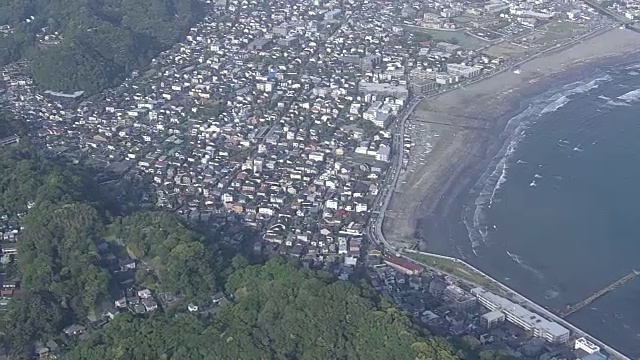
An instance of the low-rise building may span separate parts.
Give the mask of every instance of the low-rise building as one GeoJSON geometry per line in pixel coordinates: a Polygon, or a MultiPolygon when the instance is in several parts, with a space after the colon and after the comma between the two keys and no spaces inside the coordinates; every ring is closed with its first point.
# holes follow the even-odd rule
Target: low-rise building
{"type": "Polygon", "coordinates": [[[479,303],[491,311],[500,311],[505,314],[506,320],[520,327],[529,332],[534,336],[539,337],[551,343],[557,344],[566,343],[569,339],[570,331],[556,322],[550,321],[514,302],[488,291],[481,287],[471,289],[471,293],[477,297],[479,303]]]}

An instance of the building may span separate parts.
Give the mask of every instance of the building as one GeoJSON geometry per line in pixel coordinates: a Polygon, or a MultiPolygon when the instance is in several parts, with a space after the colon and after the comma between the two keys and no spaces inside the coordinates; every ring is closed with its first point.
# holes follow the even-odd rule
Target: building
{"type": "Polygon", "coordinates": [[[358,91],[362,93],[368,94],[372,94],[388,96],[393,96],[400,99],[406,100],[408,97],[408,90],[406,86],[400,85],[394,85],[387,83],[374,83],[361,81],[358,85],[358,91]]]}
{"type": "Polygon", "coordinates": [[[491,311],[500,311],[505,314],[506,320],[520,327],[529,332],[534,336],[539,337],[551,343],[555,344],[566,343],[569,339],[570,331],[557,323],[550,321],[531,311],[507,299],[492,293],[481,287],[471,289],[471,293],[477,297],[479,303],[491,311]]]}
{"type": "Polygon", "coordinates": [[[445,297],[452,302],[454,307],[461,310],[463,309],[467,309],[474,306],[476,303],[476,299],[470,294],[459,287],[455,285],[449,285],[445,288],[444,293],[445,297]]]}
{"type": "Polygon", "coordinates": [[[376,160],[385,162],[389,162],[390,156],[390,147],[383,145],[381,145],[378,150],[376,154],[376,160]]]}
{"type": "Polygon", "coordinates": [[[484,326],[489,329],[494,327],[503,322],[506,320],[505,314],[500,311],[493,311],[482,315],[481,320],[484,326]]]}
{"type": "Polygon", "coordinates": [[[403,258],[392,256],[385,256],[384,263],[401,272],[408,275],[419,275],[424,271],[423,267],[415,263],[403,258]]]}
{"type": "Polygon", "coordinates": [[[437,297],[441,297],[444,292],[446,286],[444,283],[437,280],[432,280],[429,285],[429,292],[432,296],[437,297]]]}
{"type": "Polygon", "coordinates": [[[422,94],[427,93],[433,91],[437,89],[438,85],[435,81],[436,80],[426,79],[417,79],[412,81],[410,85],[411,91],[417,94],[422,94]]]}
{"type": "Polygon", "coordinates": [[[600,347],[583,337],[582,337],[578,339],[577,338],[574,344],[574,349],[577,350],[581,350],[587,353],[588,354],[592,354],[597,353],[600,351],[600,347]]]}
{"type": "Polygon", "coordinates": [[[478,66],[469,66],[462,64],[447,64],[447,72],[452,75],[459,76],[465,78],[471,78],[476,77],[480,75],[482,71],[482,67],[478,66]]]}

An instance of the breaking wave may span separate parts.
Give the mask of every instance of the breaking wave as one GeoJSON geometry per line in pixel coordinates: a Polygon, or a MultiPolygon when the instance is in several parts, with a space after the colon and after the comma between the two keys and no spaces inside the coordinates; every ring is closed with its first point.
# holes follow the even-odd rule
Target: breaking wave
{"type": "Polygon", "coordinates": [[[585,93],[597,88],[602,83],[614,80],[608,75],[587,82],[581,81],[564,86],[559,91],[547,92],[536,99],[523,111],[509,120],[500,136],[503,142],[502,146],[488,168],[480,177],[470,192],[475,201],[463,209],[462,216],[462,221],[466,228],[473,251],[477,255],[477,248],[483,245],[488,246],[489,229],[493,227],[489,221],[487,211],[495,202],[501,188],[507,181],[510,161],[518,146],[526,135],[526,130],[541,116],[558,110],[573,100],[572,96],[585,93]]]}
{"type": "Polygon", "coordinates": [[[636,89],[636,90],[631,91],[617,97],[617,99],[622,100],[626,102],[635,102],[639,100],[640,100],[640,89],[636,89]]]}

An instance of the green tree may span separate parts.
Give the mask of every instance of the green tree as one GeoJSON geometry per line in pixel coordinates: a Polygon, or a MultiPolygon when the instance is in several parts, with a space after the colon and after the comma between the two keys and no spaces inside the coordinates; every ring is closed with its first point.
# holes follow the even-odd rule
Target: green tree
{"type": "Polygon", "coordinates": [[[11,345],[12,354],[12,358],[20,358],[25,357],[29,353],[30,347],[33,341],[52,336],[61,330],[63,315],[62,310],[50,293],[43,292],[39,293],[32,292],[28,292],[10,302],[9,310],[4,316],[2,320],[2,330],[11,345]]]}

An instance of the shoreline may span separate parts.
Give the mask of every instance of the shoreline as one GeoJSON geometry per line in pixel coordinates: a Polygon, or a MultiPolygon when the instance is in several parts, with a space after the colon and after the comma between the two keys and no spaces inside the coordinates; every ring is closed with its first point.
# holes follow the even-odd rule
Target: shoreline
{"type": "MultiPolygon", "coordinates": [[[[469,191],[503,145],[505,140],[502,135],[509,120],[528,106],[527,101],[546,92],[551,88],[580,80],[593,74],[593,69],[628,62],[632,54],[640,51],[640,35],[628,30],[613,29],[569,47],[552,51],[520,65],[521,74],[506,71],[466,86],[424,100],[408,119],[409,133],[417,144],[412,148],[408,166],[400,176],[383,225],[383,232],[390,242],[400,247],[413,247],[417,242],[419,250],[465,258],[459,248],[462,234],[458,226],[462,226],[460,216],[469,191]]],[[[466,234],[464,242],[469,243],[466,234]]]]}
{"type": "MultiPolygon", "coordinates": [[[[415,145],[411,149],[408,166],[400,175],[382,225],[384,235],[391,245],[398,248],[414,248],[424,252],[454,257],[471,264],[500,282],[504,276],[513,276],[492,266],[486,266],[481,244],[478,254],[474,254],[467,229],[462,221],[463,211],[472,199],[469,194],[483,174],[494,164],[513,134],[515,127],[506,128],[510,120],[527,109],[532,102],[551,90],[589,78],[610,67],[638,62],[637,54],[640,50],[640,34],[618,29],[614,29],[562,50],[541,56],[521,65],[519,75],[507,71],[423,101],[406,122],[407,131],[415,145]]],[[[593,329],[589,327],[582,330],[591,333],[593,329]]],[[[515,291],[521,292],[522,287],[515,287],[515,291]]]]}
{"type": "Polygon", "coordinates": [[[502,275],[482,266],[482,253],[475,257],[467,230],[462,221],[463,212],[470,201],[470,192],[501,152],[513,129],[505,129],[510,120],[527,109],[532,100],[556,88],[592,77],[602,70],[614,66],[621,66],[637,63],[640,50],[640,34],[618,29],[614,29],[572,46],[537,57],[520,66],[520,76],[508,71],[423,101],[407,121],[407,127],[414,127],[411,136],[417,144],[411,151],[409,165],[400,175],[389,207],[389,211],[382,225],[385,236],[394,247],[411,247],[417,243],[420,251],[457,258],[479,268],[501,284],[502,275]]]}

